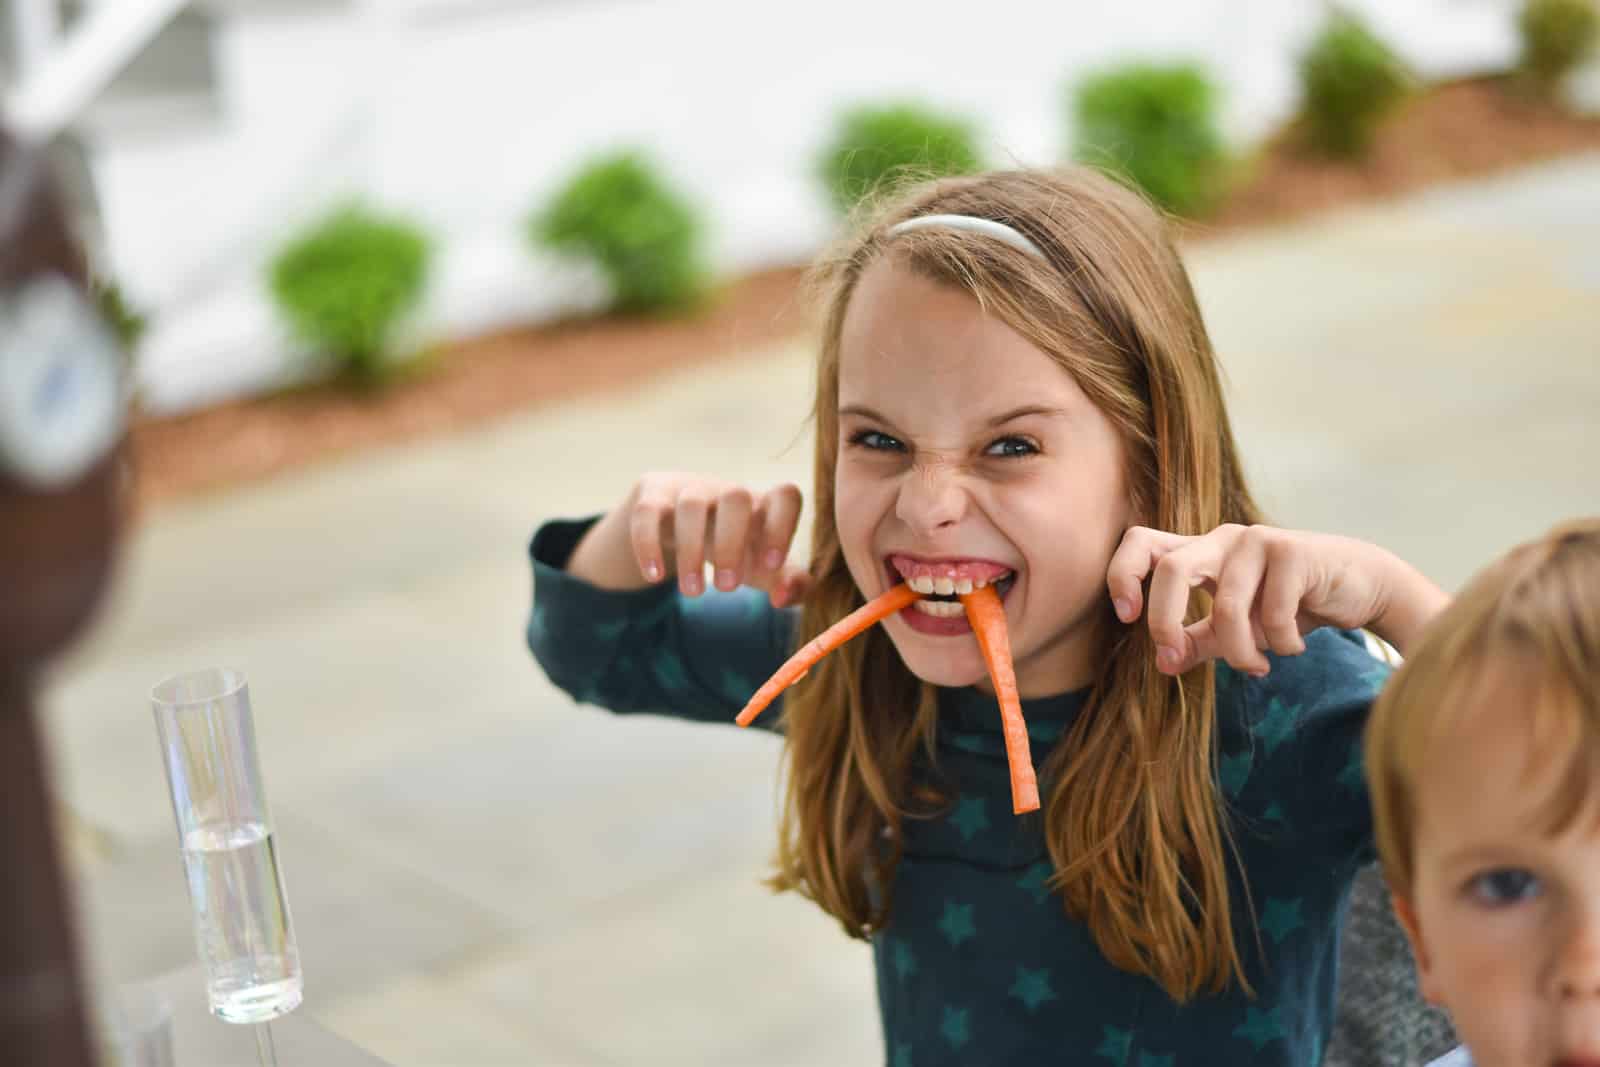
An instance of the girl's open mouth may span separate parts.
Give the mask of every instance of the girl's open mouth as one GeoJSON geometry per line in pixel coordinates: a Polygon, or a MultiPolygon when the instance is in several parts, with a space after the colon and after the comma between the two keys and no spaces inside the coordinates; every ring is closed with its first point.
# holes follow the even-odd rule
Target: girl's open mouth
{"type": "Polygon", "coordinates": [[[922,595],[921,599],[900,612],[900,617],[914,630],[932,635],[950,636],[971,631],[959,595],[990,584],[1003,600],[1015,583],[1017,572],[994,562],[977,560],[951,560],[929,561],[896,555],[886,559],[887,576],[891,584],[903,582],[922,595]]]}

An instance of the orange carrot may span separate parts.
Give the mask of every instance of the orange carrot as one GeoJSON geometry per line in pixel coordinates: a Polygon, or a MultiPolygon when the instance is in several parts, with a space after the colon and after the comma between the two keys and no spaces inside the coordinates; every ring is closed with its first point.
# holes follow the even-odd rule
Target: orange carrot
{"type": "Polygon", "coordinates": [[[989,670],[999,705],[1010,773],[1014,814],[1037,810],[1040,806],[1037,783],[1031,759],[1027,730],[1022,714],[1009,643],[1003,604],[992,586],[984,586],[960,597],[989,670]]]}
{"type": "Polygon", "coordinates": [[[796,652],[755,694],[736,718],[737,725],[747,726],[785,689],[797,681],[828,653],[869,628],[877,622],[894,614],[920,598],[907,584],[899,584],[831,626],[796,652]]]}

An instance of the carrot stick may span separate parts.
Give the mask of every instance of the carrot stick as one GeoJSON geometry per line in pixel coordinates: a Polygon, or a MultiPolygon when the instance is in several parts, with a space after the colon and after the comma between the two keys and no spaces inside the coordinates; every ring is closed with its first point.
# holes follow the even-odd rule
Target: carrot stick
{"type": "Polygon", "coordinates": [[[919,595],[903,583],[892,588],[831,626],[796,652],[755,694],[736,718],[737,725],[747,726],[785,689],[797,681],[828,653],[868,629],[877,622],[894,614],[919,599],[919,595]]]}
{"type": "Polygon", "coordinates": [[[1037,783],[1030,753],[1028,736],[1020,705],[1003,605],[993,586],[984,586],[960,597],[993,681],[1000,710],[1010,773],[1014,814],[1037,810],[1040,806],[1037,783]]]}

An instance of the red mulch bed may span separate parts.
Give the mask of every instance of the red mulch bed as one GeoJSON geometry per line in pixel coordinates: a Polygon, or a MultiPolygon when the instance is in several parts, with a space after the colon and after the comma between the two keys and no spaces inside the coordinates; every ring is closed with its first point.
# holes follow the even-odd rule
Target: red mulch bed
{"type": "MultiPolygon", "coordinates": [[[[393,444],[484,422],[491,418],[638,384],[668,369],[739,358],[754,349],[798,335],[810,321],[799,290],[800,268],[784,268],[749,276],[730,284],[711,309],[695,317],[664,321],[607,317],[513,330],[451,344],[429,370],[371,395],[330,384],[245,400],[174,417],[136,419],[132,434],[141,509],[198,492],[247,483],[354,449],[393,444]]],[[[1443,181],[1487,174],[1559,155],[1600,148],[1600,120],[1574,117],[1519,96],[1503,78],[1480,78],[1436,86],[1421,94],[1383,127],[1369,157],[1356,164],[1313,158],[1297,150],[1292,129],[1269,142],[1249,165],[1249,174],[1214,215],[1190,230],[1200,239],[1389,197],[1443,181]]]]}

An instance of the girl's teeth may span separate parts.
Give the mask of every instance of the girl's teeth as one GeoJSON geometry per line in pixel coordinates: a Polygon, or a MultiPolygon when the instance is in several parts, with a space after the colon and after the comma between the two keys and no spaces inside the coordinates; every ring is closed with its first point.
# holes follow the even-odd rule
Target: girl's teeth
{"type": "Polygon", "coordinates": [[[907,585],[915,592],[925,595],[953,595],[966,594],[1011,576],[1012,572],[1006,572],[992,579],[980,577],[963,578],[922,576],[905,579],[907,585]]]}
{"type": "Polygon", "coordinates": [[[930,615],[940,617],[956,617],[964,614],[964,606],[958,602],[917,600],[913,605],[916,609],[930,615]]]}

